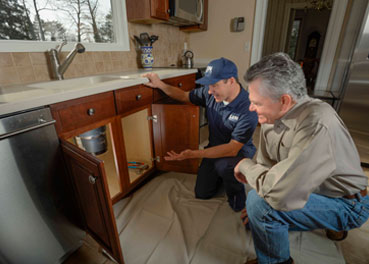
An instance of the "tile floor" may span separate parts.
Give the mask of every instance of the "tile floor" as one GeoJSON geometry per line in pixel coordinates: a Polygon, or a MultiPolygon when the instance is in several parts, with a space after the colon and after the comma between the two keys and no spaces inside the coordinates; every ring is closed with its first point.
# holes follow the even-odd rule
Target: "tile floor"
{"type": "MultiPolygon", "coordinates": [[[[350,231],[347,238],[344,241],[336,242],[336,246],[340,249],[345,259],[347,264],[369,264],[369,220],[361,228],[355,229],[350,231]]],[[[102,253],[100,247],[90,236],[86,235],[82,246],[65,261],[64,264],[111,264],[115,263],[102,253]]],[[[257,143],[259,135],[259,126],[254,134],[255,144],[257,143]]],[[[369,168],[363,168],[365,172],[369,178],[369,168]]]]}

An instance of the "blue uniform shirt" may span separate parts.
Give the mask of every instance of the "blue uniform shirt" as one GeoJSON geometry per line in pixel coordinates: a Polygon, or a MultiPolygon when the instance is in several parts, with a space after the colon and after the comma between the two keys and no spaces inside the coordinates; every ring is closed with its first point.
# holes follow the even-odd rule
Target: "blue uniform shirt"
{"type": "Polygon", "coordinates": [[[226,106],[223,102],[217,103],[212,95],[208,94],[209,86],[204,86],[200,88],[190,91],[190,100],[193,104],[206,107],[209,130],[209,143],[208,147],[211,147],[223,144],[227,144],[232,139],[244,144],[244,145],[238,154],[251,159],[255,155],[256,149],[252,142],[252,136],[258,122],[257,113],[249,111],[250,102],[248,96],[248,92],[241,87],[241,90],[237,97],[230,103],[226,106]]]}

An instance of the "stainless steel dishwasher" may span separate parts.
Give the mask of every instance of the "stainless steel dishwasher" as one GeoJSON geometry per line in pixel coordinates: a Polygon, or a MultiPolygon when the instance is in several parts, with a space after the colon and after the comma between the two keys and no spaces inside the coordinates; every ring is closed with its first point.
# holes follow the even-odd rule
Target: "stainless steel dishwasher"
{"type": "Polygon", "coordinates": [[[62,194],[65,190],[62,179],[65,170],[62,162],[58,139],[49,108],[41,108],[6,116],[0,116],[0,263],[62,263],[70,253],[79,247],[84,233],[69,221],[63,212],[65,211],[62,194]]]}

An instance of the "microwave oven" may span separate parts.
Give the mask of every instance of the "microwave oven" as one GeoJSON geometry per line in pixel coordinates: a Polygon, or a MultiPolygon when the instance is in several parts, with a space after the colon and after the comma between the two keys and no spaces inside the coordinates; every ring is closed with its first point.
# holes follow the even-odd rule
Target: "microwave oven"
{"type": "Polygon", "coordinates": [[[178,25],[188,25],[203,24],[204,18],[204,0],[169,0],[169,15],[170,13],[169,21],[171,24],[178,25]]]}

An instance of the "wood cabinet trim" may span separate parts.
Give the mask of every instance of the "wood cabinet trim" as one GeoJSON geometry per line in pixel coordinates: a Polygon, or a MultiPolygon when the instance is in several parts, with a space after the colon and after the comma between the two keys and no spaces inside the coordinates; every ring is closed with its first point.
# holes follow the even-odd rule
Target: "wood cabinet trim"
{"type": "Polygon", "coordinates": [[[58,134],[69,131],[74,130],[82,126],[87,125],[112,117],[116,115],[114,96],[113,91],[104,93],[88,96],[50,105],[51,112],[53,117],[56,121],[56,129],[58,134]],[[87,112],[91,110],[91,113],[87,112]]]}
{"type": "Polygon", "coordinates": [[[133,112],[142,107],[147,105],[151,105],[153,98],[153,89],[143,85],[134,86],[117,90],[114,91],[116,107],[117,114],[120,114],[128,112],[133,112]]]}
{"type": "MultiPolygon", "coordinates": [[[[61,144],[64,155],[69,166],[69,172],[72,179],[73,187],[79,198],[80,208],[85,208],[82,204],[80,189],[77,186],[73,176],[72,166],[73,159],[77,161],[75,164],[85,170],[90,172],[93,171],[93,176],[97,177],[98,182],[93,185],[97,200],[96,202],[100,205],[99,209],[102,214],[101,216],[107,232],[109,243],[108,245],[98,235],[98,233],[91,229],[92,227],[87,225],[87,219],[83,216],[86,228],[90,235],[95,239],[120,263],[124,263],[122,252],[120,245],[119,237],[115,221],[115,218],[111,200],[107,197],[110,197],[103,163],[100,160],[66,141],[62,139],[61,144]]],[[[85,201],[88,203],[91,201],[85,201]]]]}

